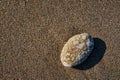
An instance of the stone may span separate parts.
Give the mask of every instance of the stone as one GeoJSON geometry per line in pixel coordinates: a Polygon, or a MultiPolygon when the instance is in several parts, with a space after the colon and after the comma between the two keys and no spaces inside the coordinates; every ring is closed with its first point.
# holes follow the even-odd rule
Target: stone
{"type": "Polygon", "coordinates": [[[93,49],[94,45],[94,41],[91,35],[87,33],[81,33],[83,34],[78,34],[70,38],[66,43],[63,48],[60,56],[62,64],[67,67],[72,67],[77,65],[80,64],[85,61],[90,54],[93,49]]]}

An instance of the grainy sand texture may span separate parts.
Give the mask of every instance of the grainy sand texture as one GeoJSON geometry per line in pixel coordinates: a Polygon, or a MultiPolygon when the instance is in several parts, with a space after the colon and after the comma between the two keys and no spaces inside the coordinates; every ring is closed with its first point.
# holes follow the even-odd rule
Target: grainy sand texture
{"type": "Polygon", "coordinates": [[[119,80],[120,78],[120,0],[0,0],[0,80],[119,80]],[[94,50],[88,58],[84,63],[73,68],[67,68],[63,66],[60,60],[60,56],[62,48],[69,38],[77,34],[83,33],[84,32],[89,33],[93,36],[95,43],[94,50]]]}

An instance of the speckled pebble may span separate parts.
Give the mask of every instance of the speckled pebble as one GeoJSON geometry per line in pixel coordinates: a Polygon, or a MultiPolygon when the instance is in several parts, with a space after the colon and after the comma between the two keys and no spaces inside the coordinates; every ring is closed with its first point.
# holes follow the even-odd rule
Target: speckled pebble
{"type": "Polygon", "coordinates": [[[75,66],[81,63],[87,59],[87,58],[90,54],[93,49],[94,45],[94,41],[92,37],[92,36],[87,33],[81,33],[83,34],[79,34],[72,37],[67,41],[63,48],[60,56],[62,64],[67,67],[70,67],[75,66]]]}

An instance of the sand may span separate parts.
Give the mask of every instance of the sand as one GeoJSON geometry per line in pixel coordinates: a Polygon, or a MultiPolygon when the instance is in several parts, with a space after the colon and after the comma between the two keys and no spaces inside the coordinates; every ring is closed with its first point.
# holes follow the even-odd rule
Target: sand
{"type": "Polygon", "coordinates": [[[90,0],[92,1],[84,0],[80,0],[82,1],[76,0],[0,0],[0,80],[119,80],[120,78],[120,21],[120,0],[90,0]],[[84,33],[82,32],[90,33],[93,37],[95,41],[95,47],[92,53],[86,61],[82,64],[73,68],[67,68],[62,65],[60,58],[61,51],[64,45],[70,37],[77,34],[84,33]]]}

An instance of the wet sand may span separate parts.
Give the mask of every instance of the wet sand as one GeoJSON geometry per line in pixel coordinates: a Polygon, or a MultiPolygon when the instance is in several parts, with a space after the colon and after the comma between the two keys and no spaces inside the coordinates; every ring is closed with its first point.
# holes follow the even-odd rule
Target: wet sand
{"type": "Polygon", "coordinates": [[[120,21],[120,0],[97,0],[99,1],[94,0],[90,1],[86,0],[43,0],[1,0],[0,3],[0,69],[0,80],[119,80],[120,78],[120,21]],[[83,32],[90,33],[94,38],[95,43],[95,47],[93,51],[89,57],[84,63],[73,68],[67,68],[63,66],[60,60],[60,54],[63,47],[69,38],[76,34],[84,33],[83,32]]]}

